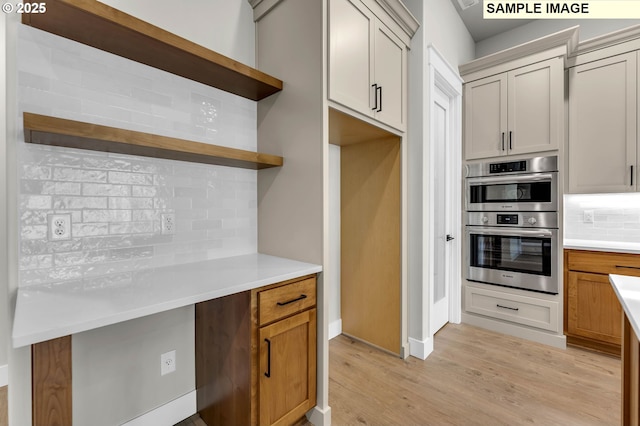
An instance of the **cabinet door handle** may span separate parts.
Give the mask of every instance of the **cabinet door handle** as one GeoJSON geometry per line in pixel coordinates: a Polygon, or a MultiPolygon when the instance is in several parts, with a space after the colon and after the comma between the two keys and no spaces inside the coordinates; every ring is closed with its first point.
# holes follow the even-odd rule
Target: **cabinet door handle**
{"type": "Polygon", "coordinates": [[[630,176],[631,174],[630,181],[630,185],[633,186],[634,182],[634,167],[632,164],[630,167],[630,176]]]}
{"type": "Polygon", "coordinates": [[[378,85],[373,83],[371,87],[374,89],[374,107],[371,109],[374,110],[374,111],[378,109],[378,85]]]}
{"type": "Polygon", "coordinates": [[[496,304],[497,307],[500,308],[516,311],[520,310],[518,309],[520,308],[516,308],[500,305],[501,304],[496,304]]]}
{"type": "Polygon", "coordinates": [[[502,151],[506,150],[505,149],[505,132],[502,132],[501,135],[502,147],[502,151]]]}
{"type": "Polygon", "coordinates": [[[267,344],[267,372],[264,373],[267,378],[271,378],[271,344],[270,340],[265,338],[264,340],[267,344]]]}
{"type": "Polygon", "coordinates": [[[305,294],[301,294],[299,297],[285,302],[277,302],[278,307],[279,306],[284,306],[293,303],[297,301],[302,300],[307,298],[307,295],[305,294]]]}
{"type": "Polygon", "coordinates": [[[382,87],[380,86],[375,90],[378,91],[379,89],[379,107],[377,110],[377,112],[381,112],[382,110],[382,104],[383,106],[382,97],[382,87]]]}
{"type": "Polygon", "coordinates": [[[509,131],[509,150],[512,150],[512,131],[509,131]]]}

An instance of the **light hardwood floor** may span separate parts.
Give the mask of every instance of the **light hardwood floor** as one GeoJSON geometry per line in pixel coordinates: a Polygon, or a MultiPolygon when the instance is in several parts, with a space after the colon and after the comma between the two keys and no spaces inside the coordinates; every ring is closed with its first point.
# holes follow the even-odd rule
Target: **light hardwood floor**
{"type": "Polygon", "coordinates": [[[329,402],[332,409],[332,424],[337,425],[551,425],[620,425],[620,359],[575,348],[562,350],[466,325],[449,324],[435,336],[435,351],[424,361],[411,357],[406,360],[398,359],[341,335],[330,342],[330,383],[329,402]]]}
{"type": "MultiPolygon", "coordinates": [[[[466,325],[447,324],[435,337],[435,350],[424,362],[412,357],[402,360],[344,336],[338,336],[330,341],[330,377],[329,402],[332,409],[332,424],[337,426],[348,425],[484,425],[561,425],[565,426],[620,425],[620,359],[572,347],[562,350],[466,325]]],[[[195,417],[179,426],[205,426],[195,417]]]]}

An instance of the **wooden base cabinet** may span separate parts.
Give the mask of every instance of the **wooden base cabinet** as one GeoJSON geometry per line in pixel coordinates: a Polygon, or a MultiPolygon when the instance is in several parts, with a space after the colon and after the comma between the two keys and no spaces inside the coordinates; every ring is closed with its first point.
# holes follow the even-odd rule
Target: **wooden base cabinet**
{"type": "Polygon", "coordinates": [[[622,337],[622,326],[621,321],[622,309],[608,278],[608,274],[640,275],[640,256],[628,254],[574,250],[565,250],[565,332],[568,343],[620,356],[622,337]]]}
{"type": "Polygon", "coordinates": [[[203,421],[209,425],[291,425],[300,420],[316,403],[316,276],[308,276],[205,302],[196,305],[196,374],[197,408],[203,421]]]}

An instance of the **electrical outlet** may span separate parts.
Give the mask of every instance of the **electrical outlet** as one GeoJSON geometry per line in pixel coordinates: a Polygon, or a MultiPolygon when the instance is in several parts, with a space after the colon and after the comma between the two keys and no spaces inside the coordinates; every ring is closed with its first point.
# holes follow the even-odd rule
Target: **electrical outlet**
{"type": "Polygon", "coordinates": [[[62,241],[71,239],[71,213],[65,213],[63,214],[52,214],[48,215],[48,233],[49,241],[62,241]]]}
{"type": "Polygon", "coordinates": [[[594,223],[594,210],[584,210],[583,215],[583,222],[586,223],[594,223]]]}
{"type": "Polygon", "coordinates": [[[161,215],[161,234],[167,235],[171,235],[175,233],[175,214],[171,213],[166,213],[161,215]]]}
{"type": "Polygon", "coordinates": [[[176,369],[176,351],[172,350],[161,355],[161,375],[165,375],[174,372],[176,369]]]}

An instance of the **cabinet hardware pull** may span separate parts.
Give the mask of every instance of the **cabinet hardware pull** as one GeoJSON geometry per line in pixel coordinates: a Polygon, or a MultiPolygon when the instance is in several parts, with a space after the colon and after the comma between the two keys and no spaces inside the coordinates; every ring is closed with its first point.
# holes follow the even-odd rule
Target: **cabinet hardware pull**
{"type": "Polygon", "coordinates": [[[520,308],[516,308],[500,305],[501,304],[496,304],[497,307],[500,308],[516,311],[520,310],[518,309],[520,308]]]}
{"type": "Polygon", "coordinates": [[[377,112],[381,112],[382,110],[382,87],[380,86],[375,90],[378,91],[379,89],[379,109],[378,107],[377,112]]]}
{"type": "Polygon", "coordinates": [[[509,131],[509,150],[512,150],[512,131],[509,131]]]}
{"type": "Polygon", "coordinates": [[[278,307],[279,306],[282,306],[293,303],[300,300],[306,299],[308,297],[304,294],[301,294],[300,297],[290,300],[286,302],[277,302],[278,307]]]}
{"type": "Polygon", "coordinates": [[[630,180],[630,185],[633,186],[634,182],[634,174],[633,176],[634,171],[634,167],[632,164],[630,167],[631,174],[630,172],[631,175],[630,180]]]}
{"type": "Polygon", "coordinates": [[[377,97],[378,91],[378,85],[373,83],[371,87],[374,89],[374,98],[375,100],[374,107],[371,109],[374,110],[374,111],[378,109],[378,95],[377,97]]]}
{"type": "Polygon", "coordinates": [[[640,270],[640,267],[632,266],[619,265],[615,265],[616,268],[632,269],[636,270],[640,270]]]}
{"type": "Polygon", "coordinates": [[[505,132],[503,132],[501,133],[502,141],[502,151],[506,150],[505,149],[505,132]]]}
{"type": "Polygon", "coordinates": [[[267,368],[267,372],[264,373],[267,378],[271,378],[271,344],[270,340],[265,338],[264,340],[267,344],[267,363],[268,361],[267,368]]]}

